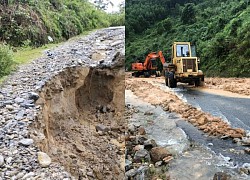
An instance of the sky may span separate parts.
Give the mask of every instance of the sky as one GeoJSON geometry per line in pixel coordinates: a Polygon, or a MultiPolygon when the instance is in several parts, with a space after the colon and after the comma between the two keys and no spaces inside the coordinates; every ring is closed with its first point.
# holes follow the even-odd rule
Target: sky
{"type": "Polygon", "coordinates": [[[110,4],[107,10],[107,12],[115,12],[119,11],[119,7],[118,6],[120,3],[126,1],[124,0],[111,0],[111,1],[114,5],[114,6],[113,8],[110,4]]]}
{"type": "MultiPolygon", "coordinates": [[[[113,6],[109,5],[107,10],[106,11],[110,13],[119,11],[119,6],[118,6],[121,2],[125,2],[125,0],[109,0],[115,5],[113,6]]],[[[88,1],[92,2],[95,0],[90,0],[88,1]]]]}

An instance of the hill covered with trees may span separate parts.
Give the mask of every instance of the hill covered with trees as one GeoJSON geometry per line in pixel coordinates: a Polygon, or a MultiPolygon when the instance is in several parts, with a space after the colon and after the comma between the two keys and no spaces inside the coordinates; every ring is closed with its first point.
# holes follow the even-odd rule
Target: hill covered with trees
{"type": "Polygon", "coordinates": [[[171,44],[175,41],[190,41],[196,45],[197,53],[201,60],[201,69],[209,76],[240,77],[250,77],[250,71],[250,4],[249,0],[154,0],[156,1],[144,0],[137,1],[131,0],[126,0],[126,65],[128,69],[133,61],[139,59],[143,60],[149,52],[163,50],[165,57],[170,57],[171,44]]]}
{"type": "Polygon", "coordinates": [[[120,25],[118,20],[116,22],[114,15],[108,14],[101,10],[99,10],[86,0],[46,0],[42,1],[32,0],[5,0],[1,1],[0,10],[0,41],[5,42],[13,46],[20,46],[24,45],[39,46],[48,42],[48,36],[52,37],[55,41],[60,41],[82,33],[84,31],[102,27],[107,27],[113,25],[120,25]]]}
{"type": "Polygon", "coordinates": [[[35,0],[1,0],[0,7],[0,78],[5,75],[9,74],[14,64],[13,56],[11,51],[12,47],[38,47],[53,41],[55,43],[63,41],[89,30],[106,27],[124,25],[125,21],[125,16],[124,7],[122,7],[121,12],[110,14],[106,13],[102,8],[103,1],[95,2],[100,6],[95,6],[87,0],[45,0],[41,1],[35,0]]]}

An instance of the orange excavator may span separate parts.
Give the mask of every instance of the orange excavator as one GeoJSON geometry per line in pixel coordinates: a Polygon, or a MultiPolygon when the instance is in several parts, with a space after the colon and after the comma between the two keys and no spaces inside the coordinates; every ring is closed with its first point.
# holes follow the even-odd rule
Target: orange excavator
{"type": "Polygon", "coordinates": [[[156,77],[159,77],[161,73],[159,72],[161,71],[157,71],[157,64],[156,60],[159,58],[162,64],[165,64],[165,59],[163,55],[162,51],[157,52],[159,53],[153,52],[149,53],[146,58],[144,62],[143,63],[141,62],[132,63],[132,71],[136,71],[132,73],[132,76],[138,77],[142,75],[144,75],[144,77],[150,77],[152,75],[156,75],[156,77]]]}

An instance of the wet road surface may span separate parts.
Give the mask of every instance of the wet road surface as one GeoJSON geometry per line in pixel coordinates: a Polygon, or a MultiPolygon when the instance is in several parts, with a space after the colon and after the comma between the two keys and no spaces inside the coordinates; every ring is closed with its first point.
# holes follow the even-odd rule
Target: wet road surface
{"type": "Polygon", "coordinates": [[[249,131],[250,131],[250,99],[246,98],[240,98],[228,97],[220,95],[216,95],[203,92],[199,91],[195,89],[183,89],[183,91],[176,91],[176,93],[189,103],[196,107],[201,108],[204,112],[208,112],[215,116],[220,117],[226,121],[227,121],[233,126],[231,127],[242,128],[249,131]]]}
{"type": "MultiPolygon", "coordinates": [[[[228,122],[232,127],[237,128],[241,128],[250,131],[250,97],[244,98],[242,96],[236,97],[230,97],[225,94],[221,93],[220,95],[212,93],[208,93],[200,90],[199,88],[190,87],[185,85],[180,85],[176,88],[170,89],[166,87],[164,82],[155,81],[152,84],[159,86],[161,89],[174,92],[179,98],[197,108],[203,110],[201,111],[207,112],[217,117],[219,117],[228,122]]],[[[214,90],[209,90],[211,92],[214,90]]]]}

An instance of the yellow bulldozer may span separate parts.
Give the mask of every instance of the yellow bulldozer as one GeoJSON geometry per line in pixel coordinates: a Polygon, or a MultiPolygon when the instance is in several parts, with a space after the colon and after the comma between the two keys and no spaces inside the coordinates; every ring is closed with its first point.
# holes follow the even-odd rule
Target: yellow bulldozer
{"type": "Polygon", "coordinates": [[[195,46],[192,46],[190,42],[174,42],[172,46],[172,50],[171,61],[170,63],[165,63],[163,66],[164,70],[165,80],[166,86],[173,88],[177,87],[177,82],[187,83],[191,84],[195,84],[195,86],[202,86],[204,83],[204,75],[202,71],[199,68],[200,59],[196,57],[196,55],[195,46]]]}

